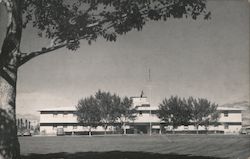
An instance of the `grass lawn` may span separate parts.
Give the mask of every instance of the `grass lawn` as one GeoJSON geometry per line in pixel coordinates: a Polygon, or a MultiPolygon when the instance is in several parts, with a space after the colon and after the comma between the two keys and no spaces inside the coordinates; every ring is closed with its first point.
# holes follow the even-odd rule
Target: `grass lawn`
{"type": "Polygon", "coordinates": [[[51,137],[20,137],[19,139],[21,147],[21,153],[24,159],[28,159],[32,158],[36,159],[40,158],[43,159],[60,159],[100,159],[106,158],[108,159],[112,158],[119,159],[137,159],[141,158],[146,159],[191,159],[195,158],[200,159],[216,158],[247,159],[250,155],[250,135],[182,135],[148,136],[144,136],[95,136],[91,137],[83,136],[73,136],[51,137]]]}

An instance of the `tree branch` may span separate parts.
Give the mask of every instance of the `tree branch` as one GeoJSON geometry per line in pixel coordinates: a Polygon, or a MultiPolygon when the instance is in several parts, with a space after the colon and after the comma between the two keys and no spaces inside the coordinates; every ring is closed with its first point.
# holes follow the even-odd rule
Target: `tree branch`
{"type": "Polygon", "coordinates": [[[11,86],[15,86],[16,85],[14,79],[3,69],[5,68],[0,68],[0,76],[2,76],[11,86]]]}
{"type": "Polygon", "coordinates": [[[29,53],[22,53],[19,61],[18,66],[19,67],[33,58],[43,54],[45,54],[58,49],[65,47],[68,43],[64,43],[59,45],[46,48],[43,48],[39,51],[37,51],[29,53]]]}
{"type": "MultiPolygon", "coordinates": [[[[20,55],[20,59],[18,65],[18,67],[22,65],[33,58],[40,55],[56,50],[66,46],[69,43],[62,43],[64,44],[59,44],[59,45],[46,48],[42,48],[42,50],[29,53],[23,53],[20,55]]],[[[109,23],[110,21],[110,19],[103,19],[103,20],[95,22],[86,26],[86,28],[90,28],[95,27],[99,25],[103,25],[105,23],[109,23]]],[[[141,11],[141,15],[144,16],[146,16],[148,14],[148,10],[143,10],[146,8],[144,7],[143,7],[139,9],[141,11]]],[[[86,14],[91,11],[95,6],[96,8],[95,3],[88,8],[84,14],[86,14]]],[[[115,25],[114,21],[112,24],[112,22],[104,29],[107,30],[113,27],[115,25]]],[[[119,20],[119,18],[123,19],[127,17],[129,15],[127,14],[123,14],[122,16],[118,18],[119,20]]],[[[86,38],[86,36],[84,36],[78,39],[79,40],[86,38]]],[[[166,6],[165,6],[161,8],[158,9],[161,10],[166,8],[166,6]]],[[[1,0],[3,1],[5,0],[1,0]]]]}
{"type": "MultiPolygon", "coordinates": [[[[30,60],[40,55],[42,55],[50,52],[64,47],[71,43],[72,42],[64,42],[60,44],[58,44],[58,45],[45,48],[43,48],[39,51],[32,52],[28,53],[21,53],[18,64],[18,68],[19,67],[30,60]]],[[[87,36],[83,36],[78,39],[79,40],[85,39],[86,38],[90,36],[85,35],[87,36]]]]}

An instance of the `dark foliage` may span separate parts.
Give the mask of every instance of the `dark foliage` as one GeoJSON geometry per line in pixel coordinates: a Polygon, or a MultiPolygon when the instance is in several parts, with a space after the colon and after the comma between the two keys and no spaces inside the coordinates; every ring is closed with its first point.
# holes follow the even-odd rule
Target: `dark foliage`
{"type": "Polygon", "coordinates": [[[193,19],[197,19],[199,15],[203,15],[204,19],[210,19],[210,12],[207,12],[206,7],[206,0],[135,0],[137,1],[129,0],[74,0],[70,1],[56,0],[26,0],[23,8],[24,18],[24,28],[30,21],[33,26],[39,30],[38,35],[53,39],[55,44],[65,42],[67,42],[68,49],[74,50],[78,48],[80,44],[80,40],[83,39],[88,40],[89,44],[93,41],[97,40],[98,37],[102,37],[109,41],[116,41],[117,35],[125,34],[133,29],[142,30],[143,26],[149,21],[167,20],[169,18],[177,18],[190,17],[193,19]]]}
{"type": "Polygon", "coordinates": [[[82,99],[79,101],[77,107],[76,105],[77,111],[77,116],[78,122],[85,126],[96,127],[100,124],[101,120],[100,113],[100,109],[98,108],[97,101],[93,96],[91,96],[88,98],[82,99]]]}
{"type": "Polygon", "coordinates": [[[190,107],[191,111],[192,123],[193,121],[194,126],[198,129],[199,125],[204,126],[206,127],[211,124],[216,125],[218,125],[218,123],[217,121],[219,117],[219,113],[217,110],[218,105],[214,103],[212,103],[206,99],[202,98],[194,99],[193,97],[189,97],[187,101],[188,101],[188,106],[190,107]]]}
{"type": "Polygon", "coordinates": [[[206,127],[211,124],[216,125],[219,123],[217,121],[219,117],[219,114],[217,110],[218,105],[207,100],[208,99],[200,98],[196,99],[192,97],[190,97],[187,99],[176,96],[174,97],[172,96],[168,99],[164,99],[160,105],[159,106],[159,111],[158,115],[162,120],[166,122],[167,125],[171,125],[175,127],[182,125],[189,125],[191,124],[197,127],[197,130],[199,125],[202,125],[206,127]]]}
{"type": "Polygon", "coordinates": [[[176,96],[171,96],[170,99],[164,99],[162,103],[159,106],[159,112],[158,116],[163,120],[169,125],[171,125],[175,128],[181,125],[189,125],[191,117],[191,111],[187,104],[185,99],[183,98],[182,100],[180,97],[176,96]]]}
{"type": "Polygon", "coordinates": [[[88,98],[82,99],[79,101],[77,107],[76,105],[77,111],[78,121],[84,125],[85,126],[89,126],[94,127],[99,126],[103,126],[105,130],[106,130],[109,125],[114,125],[120,122],[123,124],[124,123],[135,118],[134,113],[135,112],[132,108],[132,102],[128,97],[124,97],[122,100],[118,95],[114,94],[109,93],[111,92],[105,92],[100,90],[96,92],[95,96],[91,96],[88,98]]]}

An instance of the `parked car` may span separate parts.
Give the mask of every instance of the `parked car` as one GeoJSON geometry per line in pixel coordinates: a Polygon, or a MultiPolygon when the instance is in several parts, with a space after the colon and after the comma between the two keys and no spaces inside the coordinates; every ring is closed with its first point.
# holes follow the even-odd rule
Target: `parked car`
{"type": "Polygon", "coordinates": [[[24,130],[23,132],[23,136],[31,136],[31,134],[29,130],[24,130]]]}
{"type": "Polygon", "coordinates": [[[19,131],[17,132],[17,136],[31,136],[30,130],[26,129],[26,130],[19,131]]]}
{"type": "Polygon", "coordinates": [[[245,127],[241,128],[240,133],[241,134],[250,135],[250,126],[245,127]]]}

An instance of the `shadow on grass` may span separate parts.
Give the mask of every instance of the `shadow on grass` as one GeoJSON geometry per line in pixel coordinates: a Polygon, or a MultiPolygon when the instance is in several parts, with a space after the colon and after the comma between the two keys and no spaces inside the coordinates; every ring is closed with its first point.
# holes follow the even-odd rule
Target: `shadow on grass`
{"type": "Polygon", "coordinates": [[[126,152],[118,151],[110,151],[108,152],[87,152],[67,153],[63,153],[65,152],[60,153],[42,154],[31,154],[26,156],[22,156],[22,159],[222,159],[220,158],[213,157],[197,156],[186,155],[172,154],[163,154],[144,152],[130,152],[124,151],[126,152]]]}

